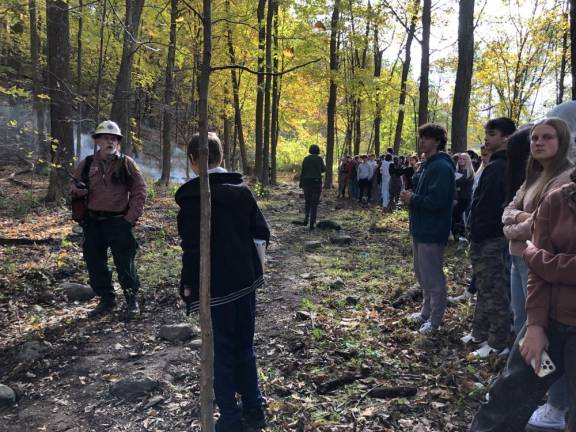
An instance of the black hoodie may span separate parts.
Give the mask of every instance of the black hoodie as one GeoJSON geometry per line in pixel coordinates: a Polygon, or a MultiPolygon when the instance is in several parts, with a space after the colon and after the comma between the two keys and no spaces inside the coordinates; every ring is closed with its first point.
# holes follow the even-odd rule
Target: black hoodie
{"type": "MultiPolygon", "coordinates": [[[[211,307],[234,301],[252,292],[263,284],[263,274],[257,251],[253,239],[260,239],[269,241],[270,233],[268,225],[256,202],[252,192],[244,182],[240,173],[211,173],[209,177],[211,192],[211,307]]],[[[200,215],[200,185],[198,177],[181,186],[174,197],[180,208],[178,215],[178,231],[182,240],[181,245],[183,252],[180,290],[186,285],[192,292],[191,310],[197,310],[199,306],[200,215]]]]}
{"type": "Polygon", "coordinates": [[[477,242],[481,242],[491,238],[504,237],[502,219],[503,210],[506,204],[506,170],[507,154],[505,149],[492,154],[490,160],[481,175],[479,183],[475,191],[472,199],[470,220],[471,229],[470,236],[472,241],[477,242]]]}

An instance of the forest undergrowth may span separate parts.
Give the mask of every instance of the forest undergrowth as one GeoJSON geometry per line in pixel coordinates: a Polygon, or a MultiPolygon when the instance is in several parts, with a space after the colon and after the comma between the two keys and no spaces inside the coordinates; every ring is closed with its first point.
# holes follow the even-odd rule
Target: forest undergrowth
{"type": "MultiPolygon", "coordinates": [[[[333,191],[324,192],[319,219],[329,219],[341,225],[341,231],[308,230],[291,222],[302,218],[303,199],[295,184],[287,182],[262,192],[259,202],[271,226],[273,235],[266,267],[266,287],[258,293],[256,347],[261,384],[267,403],[270,431],[465,431],[494,374],[502,367],[503,359],[472,360],[467,357],[469,350],[458,340],[469,328],[473,304],[449,306],[441,332],[434,338],[422,338],[405,317],[419,309],[420,301],[404,295],[414,284],[406,210],[384,215],[377,207],[361,208],[351,201],[336,199],[333,191]],[[332,237],[351,236],[349,245],[332,244],[332,237]]],[[[0,237],[4,239],[35,239],[41,243],[0,247],[0,382],[16,390],[18,405],[0,411],[0,431],[199,431],[198,382],[199,351],[197,339],[173,344],[158,337],[161,325],[197,321],[186,317],[177,292],[180,267],[180,250],[176,227],[176,206],[173,199],[174,188],[158,189],[149,184],[150,197],[143,217],[135,231],[141,247],[136,260],[142,282],[142,315],[126,323],[120,313],[92,322],[84,317],[96,302],[68,303],[61,286],[68,282],[88,283],[81,252],[81,235],[77,233],[65,207],[45,207],[41,201],[47,182],[39,177],[25,180],[28,188],[8,182],[1,183],[0,208],[0,237]],[[109,392],[116,381],[135,376],[145,376],[155,383],[144,395],[133,400],[120,399],[109,392]],[[34,340],[41,356],[21,355],[34,340]]],[[[470,274],[466,242],[450,242],[445,266],[450,294],[460,294],[470,274]]],[[[2,170],[0,179],[10,172],[2,170]]]]}

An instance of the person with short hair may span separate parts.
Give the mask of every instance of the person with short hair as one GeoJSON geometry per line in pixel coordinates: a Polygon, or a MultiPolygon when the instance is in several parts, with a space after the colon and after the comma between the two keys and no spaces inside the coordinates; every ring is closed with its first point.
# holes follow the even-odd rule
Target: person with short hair
{"type": "Polygon", "coordinates": [[[358,202],[368,202],[369,198],[370,188],[372,173],[372,167],[368,160],[367,155],[362,155],[361,160],[357,167],[357,175],[359,190],[359,197],[358,202]]]}
{"type": "Polygon", "coordinates": [[[98,150],[95,154],[84,159],[76,169],[70,186],[72,198],[87,196],[87,214],[82,222],[84,240],[82,248],[89,276],[90,285],[99,298],[99,304],[87,314],[89,318],[98,318],[112,312],[116,305],[116,298],[112,282],[112,277],[108,264],[108,249],[110,249],[116,269],[119,283],[122,288],[126,302],[126,318],[132,318],[140,313],[138,298],[140,283],[135,263],[135,258],[138,245],[133,233],[133,228],[143,213],[146,197],[146,185],[143,175],[134,160],[120,152],[122,137],[121,130],[115,122],[107,120],[99,124],[92,135],[98,150]]]}
{"type": "Polygon", "coordinates": [[[503,355],[507,352],[508,338],[510,334],[511,315],[509,297],[509,270],[507,256],[507,242],[503,232],[502,217],[503,209],[506,203],[506,152],[508,139],[516,130],[516,124],[509,118],[502,117],[489,120],[485,126],[485,143],[487,150],[491,152],[490,161],[484,170],[473,196],[470,217],[470,254],[477,290],[477,296],[471,334],[464,337],[463,341],[479,344],[479,348],[472,352],[473,357],[484,358],[494,351],[503,355]]]}
{"type": "Polygon", "coordinates": [[[415,191],[404,190],[401,194],[401,199],[408,207],[410,215],[410,233],[412,237],[414,268],[416,278],[423,292],[423,304],[420,312],[411,315],[411,320],[420,323],[419,333],[427,335],[433,334],[438,331],[445,312],[447,292],[445,275],[443,268],[444,252],[450,231],[455,177],[454,173],[455,169],[450,156],[444,152],[447,142],[447,133],[445,128],[437,124],[429,123],[418,128],[420,149],[425,153],[426,160],[423,164],[421,176],[415,191]]]}
{"type": "Polygon", "coordinates": [[[302,163],[299,187],[303,189],[305,201],[305,217],[303,225],[309,225],[309,229],[314,230],[317,217],[317,210],[320,200],[322,189],[322,175],[325,171],[325,165],[323,159],[319,156],[320,150],[318,145],[313,144],[309,148],[309,155],[305,157],[302,163]]]}
{"type": "Polygon", "coordinates": [[[390,179],[390,197],[388,209],[391,213],[396,210],[402,189],[402,178],[404,170],[400,163],[400,160],[398,156],[394,156],[391,163],[389,167],[390,179]]]}
{"type": "Polygon", "coordinates": [[[344,198],[348,182],[349,169],[348,165],[350,161],[350,155],[345,155],[341,160],[338,170],[338,198],[344,198]]]}
{"type": "MultiPolygon", "coordinates": [[[[214,395],[221,414],[215,426],[216,432],[235,432],[244,430],[244,425],[257,429],[265,428],[266,424],[262,395],[259,388],[254,343],[256,303],[256,290],[264,285],[263,268],[254,240],[262,240],[269,244],[270,230],[252,192],[243,180],[241,174],[228,172],[220,166],[222,161],[222,147],[217,134],[208,133],[208,173],[211,193],[210,284],[211,298],[210,302],[214,343],[214,395]],[[240,394],[242,405],[238,405],[236,394],[240,394]]],[[[176,193],[175,200],[180,208],[177,218],[178,232],[182,240],[181,245],[183,249],[180,294],[190,311],[199,310],[200,222],[200,179],[196,177],[181,186],[176,193]]],[[[200,135],[195,133],[188,146],[188,160],[195,174],[199,174],[200,135]]]]}

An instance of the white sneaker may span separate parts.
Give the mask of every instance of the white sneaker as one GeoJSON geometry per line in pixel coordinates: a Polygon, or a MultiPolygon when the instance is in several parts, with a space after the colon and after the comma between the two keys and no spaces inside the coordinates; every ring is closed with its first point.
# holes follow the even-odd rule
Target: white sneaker
{"type": "Polygon", "coordinates": [[[463,294],[454,297],[452,296],[448,297],[448,301],[452,303],[457,303],[464,302],[468,301],[473,298],[473,294],[471,293],[466,289],[465,289],[463,293],[463,294]]]}
{"type": "Polygon", "coordinates": [[[422,316],[420,312],[416,312],[416,313],[409,314],[407,318],[411,323],[420,324],[424,324],[426,321],[422,316]]]}
{"type": "Polygon", "coordinates": [[[431,321],[426,321],[428,322],[424,322],[418,331],[420,334],[425,335],[430,335],[435,334],[438,330],[438,328],[432,326],[431,321]]]}
{"type": "Polygon", "coordinates": [[[469,333],[461,338],[460,340],[465,344],[473,343],[478,344],[486,344],[486,342],[475,338],[472,334],[473,333],[469,333]]]}
{"type": "Polygon", "coordinates": [[[490,346],[488,343],[483,343],[481,347],[471,353],[472,358],[484,359],[489,357],[493,353],[498,353],[499,356],[507,356],[510,352],[509,348],[504,348],[503,350],[499,350],[490,346]]]}
{"type": "Polygon", "coordinates": [[[564,430],[566,428],[565,411],[558,409],[547,403],[546,403],[534,411],[528,423],[531,426],[544,429],[564,430]]]}

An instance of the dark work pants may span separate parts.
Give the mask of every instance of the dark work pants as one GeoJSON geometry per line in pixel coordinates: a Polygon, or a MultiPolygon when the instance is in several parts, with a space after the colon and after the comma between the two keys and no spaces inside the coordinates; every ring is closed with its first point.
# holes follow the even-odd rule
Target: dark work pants
{"type": "Polygon", "coordinates": [[[237,393],[241,396],[242,408],[245,412],[254,412],[262,409],[262,397],[259,389],[255,355],[253,345],[255,326],[255,293],[253,292],[235,301],[211,308],[214,339],[214,388],[215,396],[221,415],[219,422],[221,427],[233,429],[241,423],[241,412],[236,400],[237,393]]]}
{"type": "Polygon", "coordinates": [[[314,226],[316,222],[317,216],[317,210],[320,200],[321,193],[322,187],[321,179],[303,179],[302,182],[305,199],[305,222],[310,224],[310,226],[314,226]]]}
{"type": "Polygon", "coordinates": [[[462,199],[458,199],[457,204],[453,207],[452,228],[451,230],[454,237],[464,236],[466,232],[465,228],[464,219],[464,213],[470,205],[470,200],[462,199]]]}
{"type": "Polygon", "coordinates": [[[367,200],[369,200],[370,194],[371,180],[369,179],[359,179],[358,181],[360,194],[359,192],[359,200],[362,200],[365,196],[367,200]]]}
{"type": "Polygon", "coordinates": [[[525,328],[520,332],[504,369],[492,385],[489,391],[489,400],[482,404],[471,425],[470,432],[523,432],[532,413],[537,407],[551,385],[555,382],[565,373],[569,391],[569,412],[566,432],[576,432],[576,370],[574,366],[576,362],[576,327],[564,325],[556,322],[550,321],[546,331],[549,341],[548,354],[557,368],[555,372],[543,378],[537,376],[531,366],[527,365],[520,353],[518,343],[525,333],[525,328]]]}
{"type": "Polygon", "coordinates": [[[126,298],[136,295],[140,285],[134,260],[138,245],[134,237],[131,224],[121,217],[116,217],[99,220],[89,217],[83,226],[84,234],[83,254],[88,269],[90,284],[94,291],[103,301],[113,301],[115,296],[112,282],[112,278],[108,263],[108,248],[111,249],[113,260],[116,267],[119,282],[126,298]]]}

